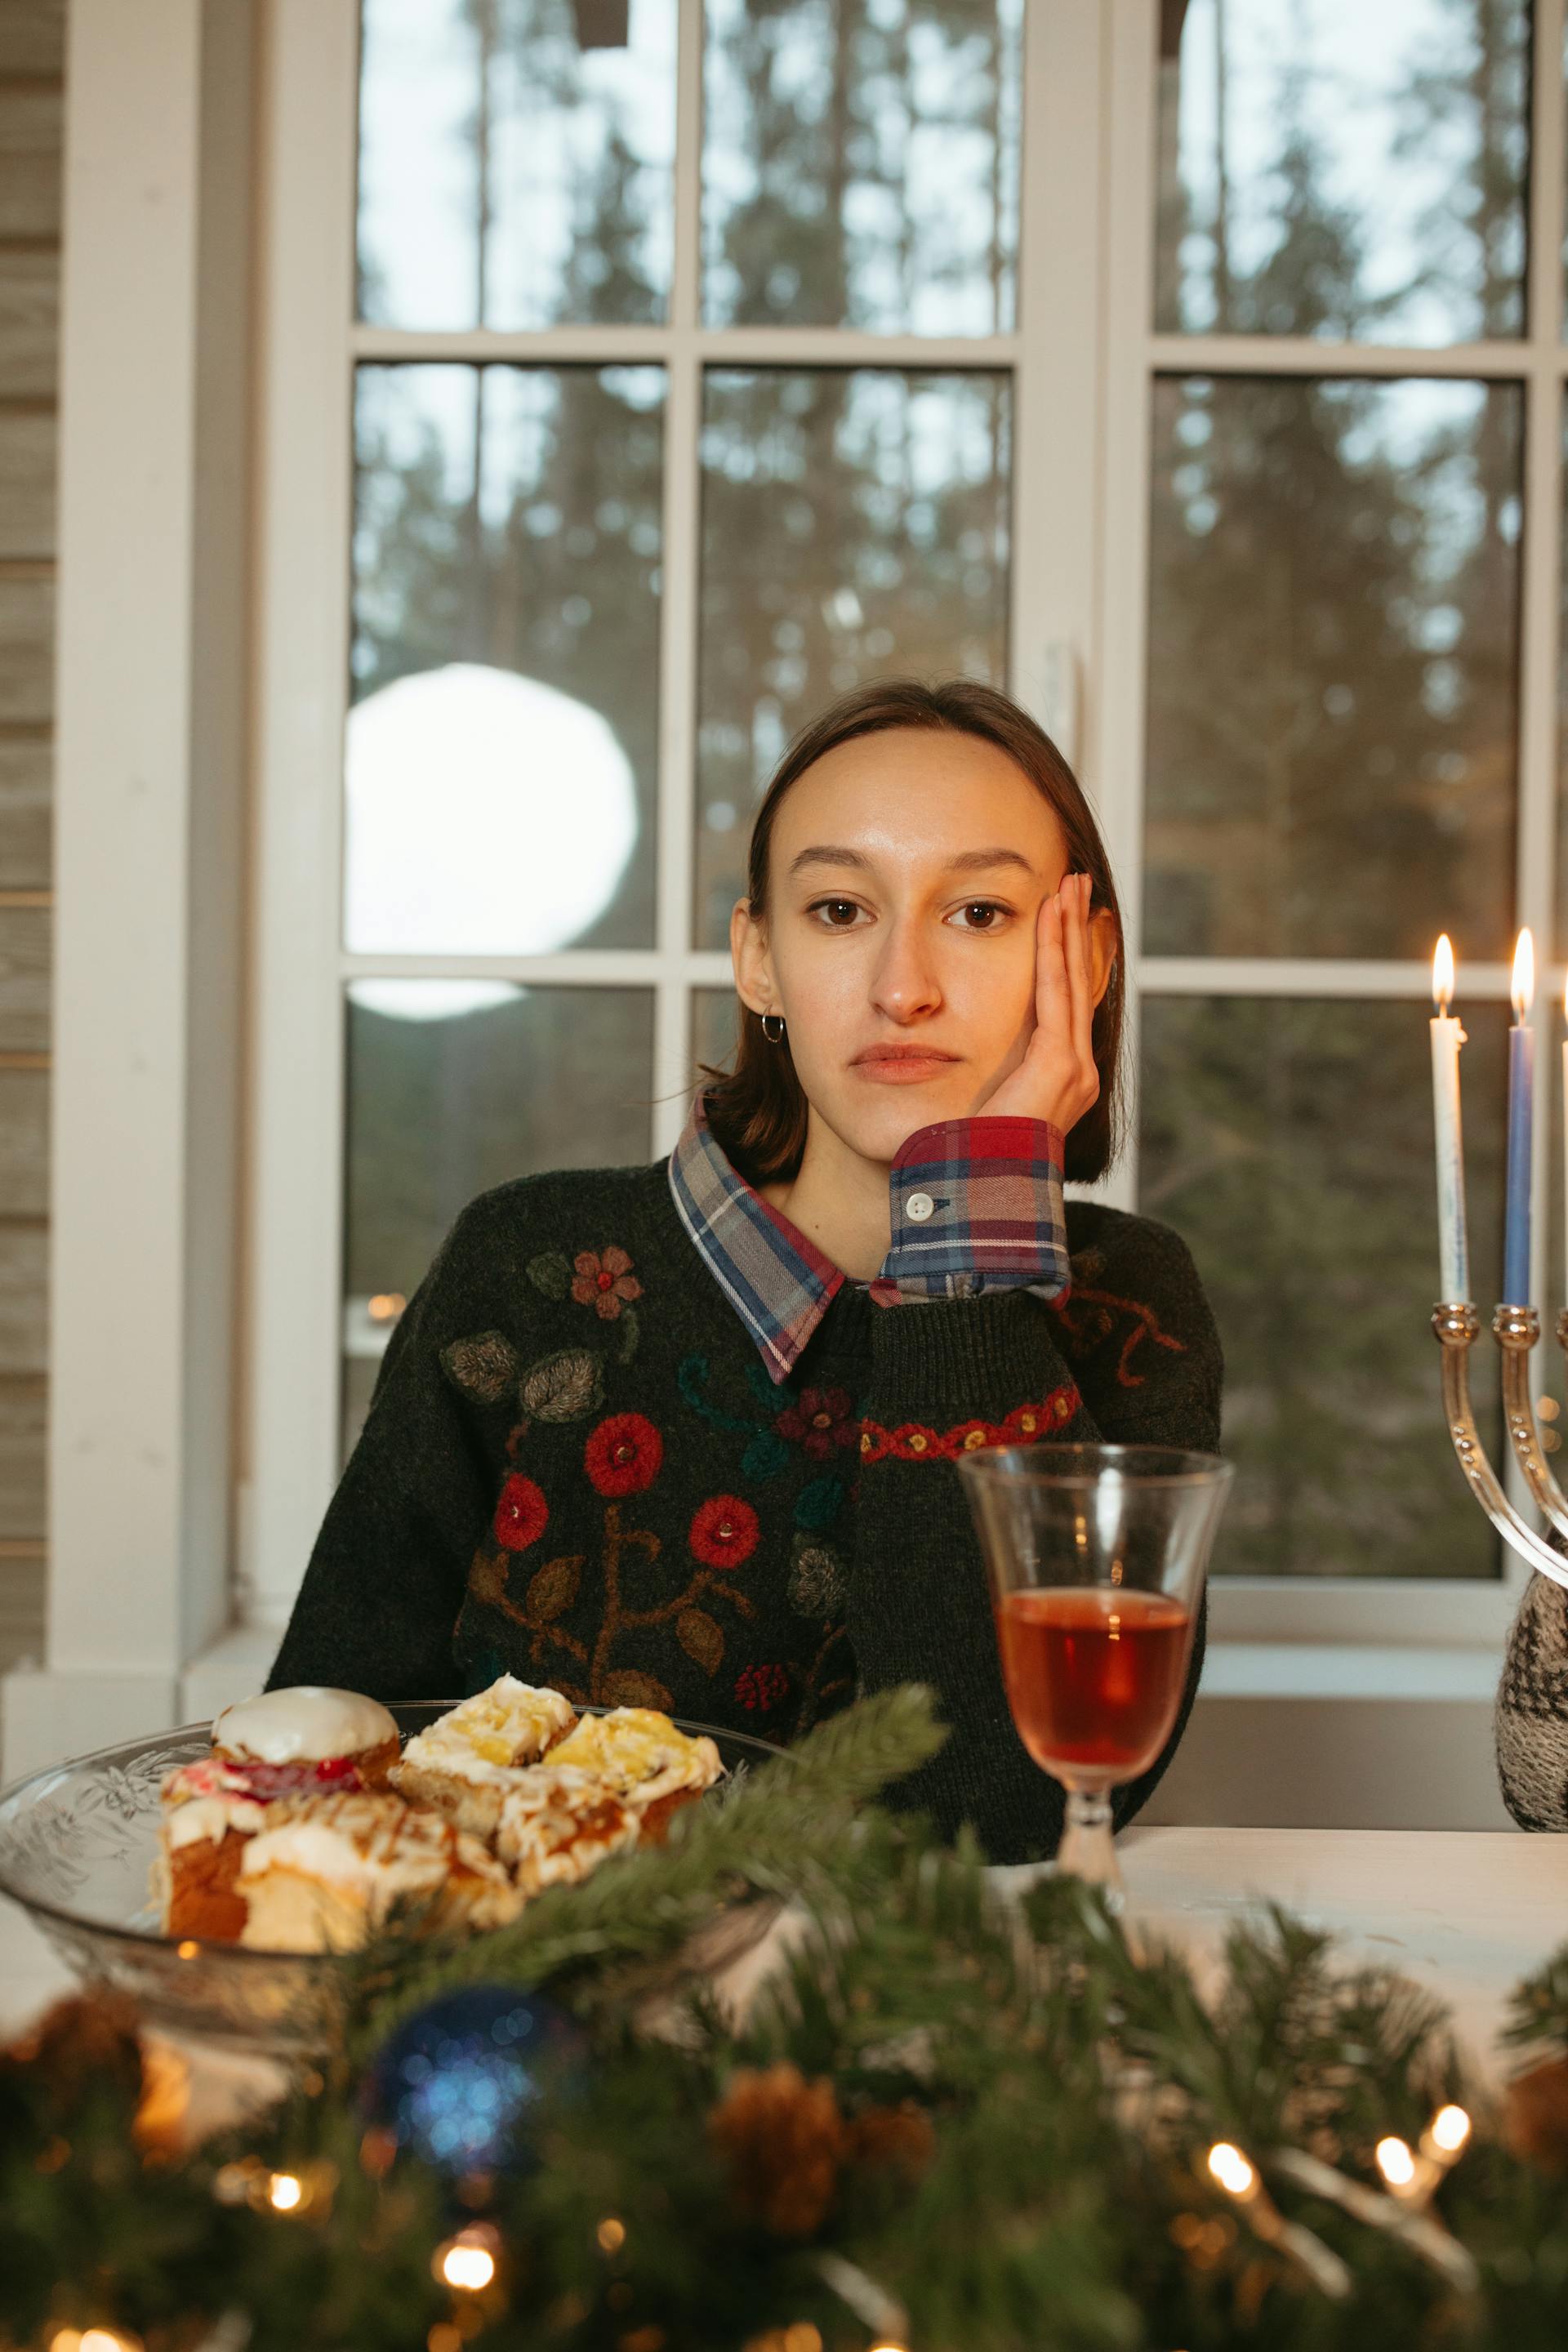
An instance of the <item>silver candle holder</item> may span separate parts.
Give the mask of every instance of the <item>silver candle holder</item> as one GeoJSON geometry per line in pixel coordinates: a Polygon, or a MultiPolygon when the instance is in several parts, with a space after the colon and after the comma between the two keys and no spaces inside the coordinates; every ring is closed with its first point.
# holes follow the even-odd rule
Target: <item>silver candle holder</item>
{"type": "MultiPolygon", "coordinates": [[[[1455,1452],[1470,1489],[1504,1540],[1537,1571],[1568,1590],[1568,1557],[1555,1549],[1515,1512],[1489,1460],[1477,1426],[1470,1392],[1469,1356],[1479,1332],[1479,1317],[1474,1305],[1467,1301],[1437,1304],[1431,1323],[1442,1352],[1442,1380],[1445,1411],[1455,1452]]],[[[1540,1315],[1534,1307],[1501,1304],[1494,1309],[1491,1333],[1501,1351],[1501,1386],[1506,1423],[1514,1455],[1534,1501],[1552,1527],[1568,1539],[1568,1498],[1548,1465],[1541,1441],[1530,1392],[1530,1358],[1541,1337],[1540,1315]]],[[[1555,1336],[1568,1357],[1568,1313],[1559,1316],[1555,1336]]]]}

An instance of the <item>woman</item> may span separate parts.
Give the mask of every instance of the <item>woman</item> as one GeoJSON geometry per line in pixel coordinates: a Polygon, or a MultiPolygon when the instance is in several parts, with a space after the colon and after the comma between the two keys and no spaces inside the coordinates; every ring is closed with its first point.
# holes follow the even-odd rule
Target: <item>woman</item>
{"type": "MultiPolygon", "coordinates": [[[[761,803],[730,940],[742,1027],[734,1072],[711,1070],[668,1163],[531,1175],[479,1198],[460,1217],[393,1335],[363,1433],[324,1522],[268,1685],[324,1681],[396,1698],[478,1689],[505,1669],[585,1701],[646,1705],[786,1741],[859,1691],[918,1678],[936,1687],[952,1732],[941,1754],[898,1791],[951,1832],[967,1819],[995,1861],[1052,1853],[1061,1827],[1061,1791],[1031,1763],[1010,1727],[981,1559],[953,1456],[982,1443],[1108,1439],[1218,1449],[1221,1359],[1213,1321],[1185,1246],[1166,1228],[1098,1204],[1063,1203],[1062,1180],[1098,1178],[1111,1159],[1122,1011],[1121,923],[1104,852],[1082,792],[1047,737],[1005,696],[978,684],[891,681],[851,692],[795,740],[761,803]]],[[[1167,1751],[1116,1803],[1119,1822],[1143,1802],[1174,1748],[1167,1751]]],[[[1182,1721],[1202,1664],[1200,1623],[1182,1721]]]]}

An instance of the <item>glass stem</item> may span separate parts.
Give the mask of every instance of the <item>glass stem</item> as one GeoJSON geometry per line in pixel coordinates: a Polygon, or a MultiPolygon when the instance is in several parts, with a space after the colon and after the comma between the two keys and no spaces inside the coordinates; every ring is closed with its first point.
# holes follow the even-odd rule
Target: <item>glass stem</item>
{"type": "Polygon", "coordinates": [[[1110,1908],[1120,1910],[1126,1898],[1112,1837],[1112,1809],[1108,1792],[1070,1787],[1067,1790],[1065,1829],[1057,1854],[1057,1868],[1103,1887],[1110,1908]]]}

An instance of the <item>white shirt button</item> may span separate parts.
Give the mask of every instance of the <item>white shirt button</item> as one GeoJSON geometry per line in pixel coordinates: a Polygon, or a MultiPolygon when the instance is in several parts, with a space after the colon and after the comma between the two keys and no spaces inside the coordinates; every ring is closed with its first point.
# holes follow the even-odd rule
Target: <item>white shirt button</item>
{"type": "Polygon", "coordinates": [[[934,1204],[931,1196],[923,1192],[915,1192],[909,1196],[905,1204],[907,1213],[913,1220],[922,1222],[931,1215],[934,1204]]]}

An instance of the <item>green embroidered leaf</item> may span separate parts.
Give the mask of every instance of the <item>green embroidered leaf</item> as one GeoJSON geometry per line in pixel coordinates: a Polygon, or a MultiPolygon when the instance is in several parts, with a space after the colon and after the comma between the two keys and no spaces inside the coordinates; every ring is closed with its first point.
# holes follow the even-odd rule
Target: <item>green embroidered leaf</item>
{"type": "Polygon", "coordinates": [[[542,1624],[552,1622],[572,1606],[579,1589],[584,1556],[563,1556],[544,1564],[531,1580],[526,1599],[526,1613],[531,1622],[542,1624]]]}
{"type": "Polygon", "coordinates": [[[570,1286],[573,1270],[569,1260],[560,1252],[546,1252],[536,1256],[529,1262],[526,1269],[529,1278],[544,1296],[553,1300],[564,1297],[570,1286]]]}
{"type": "Polygon", "coordinates": [[[788,1465],[791,1458],[789,1446],[774,1432],[766,1431],[758,1433],[746,1447],[742,1461],[742,1473],[752,1479],[761,1480],[773,1475],[788,1465]]]}
{"type": "Polygon", "coordinates": [[[621,1670],[605,1676],[601,1687],[603,1700],[613,1706],[647,1708],[668,1713],[673,1705],[671,1696],[664,1685],[652,1676],[631,1670],[621,1670]]]}
{"type": "Polygon", "coordinates": [[[476,1598],[493,1606],[505,1606],[508,1588],[508,1566],[505,1556],[481,1549],[475,1555],[468,1575],[468,1589],[476,1598]]]}
{"type": "Polygon", "coordinates": [[[502,1333],[493,1330],[450,1343],[440,1351],[440,1361],[448,1377],[461,1392],[484,1404],[495,1404],[508,1396],[518,1376],[519,1360],[515,1350],[502,1333]]]}
{"type": "Polygon", "coordinates": [[[724,1652],[724,1636],[718,1623],[702,1610],[689,1607],[680,1612],[676,1621],[676,1632],[682,1649],[707,1675],[712,1675],[722,1663],[724,1652]]]}
{"type": "Polygon", "coordinates": [[[794,1517],[797,1528],[816,1532],[826,1528],[837,1517],[845,1498],[845,1486],[837,1475],[830,1475],[812,1480],[803,1488],[797,1499],[794,1517]]]}
{"type": "Polygon", "coordinates": [[[571,1349],[555,1351],[535,1361],[522,1377],[519,1394],[524,1413],[548,1423],[566,1423],[595,1412],[603,1402],[603,1384],[598,1358],[586,1349],[571,1349]]]}
{"type": "Polygon", "coordinates": [[[803,1617],[827,1622],[843,1615],[847,1601],[847,1581],[842,1560],[831,1547],[797,1535],[794,1542],[787,1590],[788,1601],[793,1611],[803,1617]]]}
{"type": "Polygon", "coordinates": [[[622,1366],[630,1363],[636,1354],[639,1334],[637,1318],[634,1307],[629,1304],[623,1304],[618,1320],[621,1327],[622,1336],[617,1360],[622,1366]]]}

